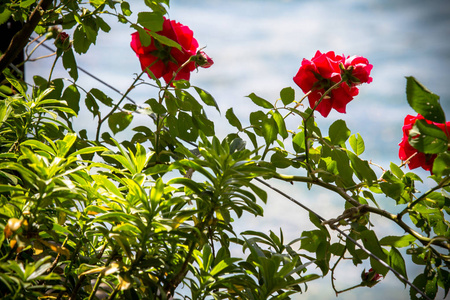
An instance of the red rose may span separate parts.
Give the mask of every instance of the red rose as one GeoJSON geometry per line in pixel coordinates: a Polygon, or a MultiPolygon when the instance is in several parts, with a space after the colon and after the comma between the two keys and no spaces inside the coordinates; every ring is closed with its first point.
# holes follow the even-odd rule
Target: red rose
{"type": "Polygon", "coordinates": [[[357,85],[363,83],[369,83],[373,80],[370,76],[370,73],[373,67],[374,66],[370,64],[366,58],[359,56],[350,56],[345,59],[344,64],[345,70],[350,70],[351,80],[354,85],[357,85]]]}
{"type": "MultiPolygon", "coordinates": [[[[327,90],[342,79],[340,64],[344,62],[344,57],[336,55],[333,51],[325,53],[317,51],[314,57],[310,60],[303,59],[302,64],[298,72],[294,78],[294,82],[306,93],[311,92],[308,96],[310,107],[314,108],[316,104],[325,92],[327,90]]],[[[345,113],[346,106],[358,93],[358,89],[354,86],[350,86],[345,82],[338,87],[332,90],[320,103],[315,109],[325,117],[327,117],[332,108],[342,113],[345,113]]]]}
{"type": "Polygon", "coordinates": [[[420,167],[428,171],[432,170],[433,163],[437,155],[438,154],[428,154],[420,152],[409,144],[409,133],[412,128],[417,120],[425,120],[428,124],[432,124],[436,126],[445,132],[447,132],[445,127],[450,128],[450,121],[445,124],[437,123],[427,120],[422,116],[419,113],[416,117],[409,115],[405,117],[403,129],[403,137],[399,145],[400,146],[399,153],[399,158],[403,161],[408,161],[408,165],[410,169],[414,169],[420,167]]]}
{"type": "Polygon", "coordinates": [[[148,68],[157,79],[163,77],[166,83],[170,83],[176,73],[175,81],[180,79],[189,80],[190,74],[196,67],[196,63],[192,61],[188,63],[180,70],[179,69],[181,66],[197,54],[198,42],[193,36],[193,31],[187,27],[175,21],[164,18],[163,29],[156,33],[170,39],[178,43],[181,47],[181,51],[176,48],[164,45],[153,39],[149,46],[144,47],[141,43],[138,31],[132,34],[131,48],[134,50],[140,61],[142,70],[148,68]]]}

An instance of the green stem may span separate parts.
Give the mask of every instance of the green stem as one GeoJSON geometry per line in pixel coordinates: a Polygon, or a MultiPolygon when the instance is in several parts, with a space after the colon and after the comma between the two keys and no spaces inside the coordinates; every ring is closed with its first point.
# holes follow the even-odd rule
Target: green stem
{"type": "Polygon", "coordinates": [[[49,86],[54,69],[56,65],[56,63],[60,56],[57,54],[54,61],[53,62],[50,72],[47,83],[48,87],[49,86]]]}
{"type": "Polygon", "coordinates": [[[98,276],[94,286],[93,287],[93,288],[89,297],[88,300],[90,300],[94,299],[95,294],[101,282],[103,275],[103,274],[101,271],[100,274],[98,276]]]}

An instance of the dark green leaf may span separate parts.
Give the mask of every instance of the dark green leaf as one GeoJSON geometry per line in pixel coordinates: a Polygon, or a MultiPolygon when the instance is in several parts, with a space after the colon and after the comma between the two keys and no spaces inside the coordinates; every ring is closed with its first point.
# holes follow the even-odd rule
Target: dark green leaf
{"type": "Polygon", "coordinates": [[[167,112],[166,108],[155,99],[153,98],[150,99],[144,102],[146,103],[150,106],[152,111],[157,114],[164,114],[167,112]]]}
{"type": "Polygon", "coordinates": [[[76,85],[69,85],[64,91],[63,96],[62,94],[62,99],[66,101],[68,106],[77,114],[79,113],[80,107],[79,103],[80,101],[80,94],[76,85]]]}
{"type": "Polygon", "coordinates": [[[78,77],[78,71],[76,62],[72,48],[67,49],[69,50],[63,52],[62,59],[64,68],[68,71],[69,75],[75,80],[73,81],[77,81],[78,77]]]}
{"type": "Polygon", "coordinates": [[[438,155],[434,161],[432,171],[436,176],[441,177],[450,175],[450,153],[446,152],[438,154],[438,155]]]}
{"type": "MultiPolygon", "coordinates": [[[[408,277],[407,275],[405,262],[401,254],[395,247],[391,247],[391,251],[389,253],[388,258],[388,262],[391,267],[398,272],[404,277],[407,279],[408,277]]],[[[405,285],[406,287],[406,282],[405,285]]]]}
{"type": "Polygon", "coordinates": [[[410,106],[418,113],[428,120],[439,123],[445,123],[445,115],[443,110],[439,102],[439,96],[431,92],[413,77],[406,77],[407,81],[406,90],[407,99],[410,106]]]}
{"type": "Polygon", "coordinates": [[[373,230],[365,230],[361,232],[361,239],[365,248],[381,259],[384,260],[386,259],[386,255],[381,247],[377,238],[373,230]]]}
{"type": "Polygon", "coordinates": [[[260,97],[253,93],[252,93],[246,97],[249,97],[255,104],[264,108],[270,109],[274,108],[272,104],[268,101],[260,97]]]}
{"type": "Polygon", "coordinates": [[[295,91],[294,89],[290,87],[286,87],[281,90],[280,95],[282,101],[284,105],[287,105],[291,103],[295,100],[295,91]]]}
{"type": "Polygon", "coordinates": [[[408,143],[420,152],[430,154],[434,154],[443,152],[448,149],[448,138],[444,131],[443,132],[440,128],[433,124],[429,124],[424,120],[417,120],[414,124],[413,128],[411,130],[410,129],[408,143]]]}
{"type": "Polygon", "coordinates": [[[276,123],[278,128],[278,132],[283,139],[285,139],[288,137],[288,133],[286,129],[286,125],[282,116],[278,111],[275,111],[271,113],[273,118],[274,119],[276,123]]]}
{"type": "Polygon", "coordinates": [[[149,30],[154,32],[158,32],[162,30],[163,28],[163,24],[164,18],[163,20],[163,15],[157,12],[139,12],[138,15],[137,23],[141,25],[145,28],[149,30]]]}
{"type": "Polygon", "coordinates": [[[372,184],[376,182],[377,181],[377,177],[375,173],[370,167],[367,161],[366,160],[362,160],[357,156],[351,152],[349,150],[348,152],[348,156],[351,162],[351,164],[355,173],[360,180],[365,180],[369,183],[367,184],[372,184]]]}
{"type": "Polygon", "coordinates": [[[329,136],[331,141],[333,145],[340,145],[344,144],[349,137],[351,133],[346,124],[344,120],[337,120],[330,126],[329,131],[329,136]]]}
{"type": "Polygon", "coordinates": [[[194,87],[197,92],[201,98],[204,103],[210,106],[214,106],[220,113],[220,110],[217,103],[212,95],[206,91],[200,88],[196,87],[194,87]]]}
{"type": "Polygon", "coordinates": [[[111,115],[108,119],[108,124],[112,132],[115,134],[126,129],[129,125],[133,119],[133,115],[131,113],[125,112],[119,112],[111,115]]]}
{"type": "Polygon", "coordinates": [[[110,107],[112,106],[113,102],[114,101],[110,98],[100,90],[96,88],[92,88],[89,92],[91,94],[97,99],[104,104],[110,107]]]}

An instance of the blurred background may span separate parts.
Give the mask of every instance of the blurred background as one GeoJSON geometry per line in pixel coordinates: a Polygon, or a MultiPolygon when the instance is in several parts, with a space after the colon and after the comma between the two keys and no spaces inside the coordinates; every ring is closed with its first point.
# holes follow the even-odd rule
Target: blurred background
{"type": "MultiPolygon", "coordinates": [[[[448,0],[364,0],[318,0],[314,1],[240,0],[170,0],[169,17],[191,28],[201,47],[206,46],[205,52],[214,59],[215,64],[210,69],[201,69],[191,75],[191,84],[204,88],[214,96],[220,107],[221,114],[211,109],[207,116],[216,121],[216,132],[220,138],[235,130],[226,124],[225,111],[232,106],[243,124],[248,124],[248,113],[258,109],[247,96],[253,92],[273,103],[278,97],[281,89],[289,86],[294,88],[298,99],[304,95],[291,79],[297,72],[303,58],[311,59],[317,50],[323,52],[334,51],[338,54],[365,56],[374,67],[372,73],[373,83],[360,86],[360,94],[348,105],[346,115],[333,111],[326,119],[317,113],[316,121],[325,136],[329,125],[337,119],[344,119],[352,133],[360,133],[365,141],[366,150],[362,157],[388,169],[391,161],[399,165],[398,144],[402,136],[403,119],[408,114],[417,114],[408,106],[405,94],[406,76],[414,76],[430,90],[441,97],[441,103],[449,120],[450,108],[450,5],[448,0]]],[[[97,43],[87,54],[76,58],[79,65],[125,93],[140,68],[139,62],[129,45],[132,29],[110,17],[104,16],[112,27],[111,33],[99,33],[97,43]]],[[[265,232],[283,230],[286,243],[300,236],[302,231],[312,229],[306,211],[270,191],[264,218],[245,217],[235,223],[237,231],[255,229],[265,232]]],[[[330,192],[317,187],[310,190],[300,184],[293,185],[270,181],[276,186],[322,215],[326,219],[339,215],[343,209],[343,200],[330,192]]],[[[385,279],[372,288],[360,288],[340,295],[340,299],[378,299],[382,296],[391,299],[409,299],[409,290],[390,272],[385,279]]],[[[371,267],[367,264],[357,266],[344,262],[337,269],[335,274],[337,289],[344,289],[359,283],[361,271],[371,267]]],[[[308,284],[308,291],[294,299],[335,299],[329,276],[308,284]]],[[[53,59],[31,62],[26,65],[26,75],[29,82],[36,73],[46,78],[53,59]]],[[[401,236],[403,231],[373,216],[374,229],[379,237],[396,234],[401,236]]],[[[78,84],[88,90],[93,87],[102,89],[117,101],[120,96],[81,72],[78,84]]],[[[130,95],[138,104],[156,95],[156,91],[146,84],[135,89],[130,95]]],[[[142,1],[129,0],[133,14],[131,19],[136,19],[138,12],[147,10],[142,1]]],[[[388,210],[395,210],[393,200],[381,198],[377,202],[388,210]]],[[[422,192],[431,184],[428,172],[418,171],[425,183],[420,188],[422,192]]],[[[81,128],[92,122],[92,130],[97,123],[89,116],[80,120],[81,128]]],[[[148,119],[136,117],[130,128],[148,123],[148,119]]],[[[409,280],[413,280],[419,270],[408,264],[409,280]]],[[[60,64],[53,77],[69,77],[60,64]]],[[[289,128],[296,129],[302,120],[291,118],[288,122],[289,128]]],[[[44,50],[36,55],[49,53],[44,50]]],[[[321,272],[312,268],[310,272],[321,272]]]]}

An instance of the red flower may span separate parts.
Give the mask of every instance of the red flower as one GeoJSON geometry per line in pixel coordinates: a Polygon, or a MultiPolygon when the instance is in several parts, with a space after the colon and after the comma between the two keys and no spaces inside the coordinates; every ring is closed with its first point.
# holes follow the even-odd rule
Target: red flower
{"type": "MultiPolygon", "coordinates": [[[[182,79],[189,80],[190,74],[198,65],[190,58],[197,55],[198,42],[193,36],[193,31],[187,27],[175,21],[164,18],[163,29],[156,33],[170,39],[178,43],[181,47],[181,51],[174,47],[170,47],[162,44],[156,40],[152,38],[151,44],[145,47],[141,44],[138,31],[132,34],[131,48],[134,50],[140,61],[142,70],[149,69],[157,79],[163,77],[167,84],[173,79],[178,80],[182,79]],[[180,71],[179,68],[190,59],[192,60],[184,66],[180,71]],[[175,78],[172,77],[176,74],[175,78]]],[[[209,67],[213,62],[209,57],[210,61],[209,67]]]]}
{"type": "Polygon", "coordinates": [[[348,74],[353,85],[357,85],[363,83],[369,83],[373,80],[370,76],[370,73],[374,65],[369,64],[368,60],[366,58],[359,56],[350,56],[345,59],[344,64],[345,69],[348,70],[348,74]]]}
{"type": "Polygon", "coordinates": [[[420,152],[409,144],[409,133],[412,128],[417,120],[425,120],[428,124],[432,124],[436,126],[448,134],[445,127],[450,128],[450,121],[445,124],[433,122],[425,119],[422,115],[418,114],[416,117],[409,115],[405,117],[403,129],[403,137],[399,145],[400,146],[399,153],[399,158],[403,161],[408,161],[408,165],[410,169],[414,169],[420,167],[422,167],[424,170],[431,171],[433,166],[434,161],[438,154],[428,154],[420,152]]]}
{"type": "Polygon", "coordinates": [[[319,100],[326,91],[341,80],[345,74],[348,79],[332,90],[322,100],[315,109],[325,117],[327,117],[332,108],[342,113],[346,113],[346,105],[357,95],[359,91],[356,85],[365,82],[369,83],[373,80],[369,76],[372,67],[364,57],[349,57],[346,59],[342,56],[337,55],[332,51],[325,53],[317,51],[314,57],[310,60],[303,59],[302,64],[298,72],[294,78],[294,82],[306,93],[310,92],[308,98],[311,108],[314,108],[319,100]]]}

